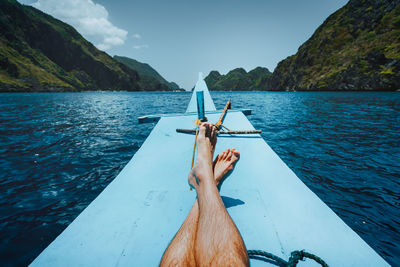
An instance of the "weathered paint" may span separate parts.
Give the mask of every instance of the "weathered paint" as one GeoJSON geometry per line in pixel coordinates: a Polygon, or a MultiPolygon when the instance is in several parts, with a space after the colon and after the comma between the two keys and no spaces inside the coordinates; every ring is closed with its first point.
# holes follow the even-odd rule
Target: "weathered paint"
{"type": "MultiPolygon", "coordinates": [[[[157,266],[166,247],[184,220],[196,197],[195,191],[190,191],[187,182],[187,175],[189,171],[194,139],[193,135],[176,133],[176,128],[193,128],[197,113],[171,117],[162,117],[140,149],[122,171],[86,209],[37,257],[31,266],[157,266]]],[[[287,260],[292,250],[302,249],[314,253],[322,258],[331,266],[387,266],[389,265],[307,187],[298,178],[266,143],[258,134],[244,136],[219,136],[216,148],[216,154],[230,147],[234,147],[240,151],[241,157],[230,177],[223,184],[221,194],[229,212],[240,231],[248,249],[259,249],[271,252],[287,260]]],[[[240,111],[229,111],[223,124],[232,129],[255,129],[240,111]]],[[[221,114],[211,113],[207,115],[209,121],[216,122],[221,114]]],[[[266,262],[251,260],[252,266],[267,266],[266,262]]],[[[298,266],[318,266],[314,262],[307,260],[298,266]]]]}

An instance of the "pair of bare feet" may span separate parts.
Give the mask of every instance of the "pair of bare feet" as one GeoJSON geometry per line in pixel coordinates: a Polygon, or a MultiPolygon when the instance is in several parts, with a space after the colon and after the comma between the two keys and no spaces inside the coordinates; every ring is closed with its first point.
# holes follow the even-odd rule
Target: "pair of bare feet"
{"type": "Polygon", "coordinates": [[[205,177],[209,177],[209,175],[202,175],[206,172],[209,172],[209,166],[212,166],[212,168],[215,185],[218,186],[222,183],[228,173],[233,170],[234,167],[240,156],[240,152],[233,148],[229,148],[218,154],[213,163],[211,164],[215,150],[215,147],[217,139],[217,130],[215,126],[209,123],[205,123],[200,127],[197,142],[197,153],[196,164],[189,174],[188,181],[191,186],[196,189],[199,184],[204,181],[205,177]]]}
{"type": "Polygon", "coordinates": [[[197,197],[185,220],[180,228],[165,251],[159,266],[249,266],[249,262],[246,247],[235,224],[226,209],[223,203],[217,187],[232,169],[239,158],[239,152],[232,148],[224,151],[217,156],[213,163],[214,152],[217,141],[217,129],[213,124],[207,123],[203,123],[200,127],[197,139],[197,156],[195,165],[189,174],[188,181],[190,185],[196,189],[197,197]]]}
{"type": "Polygon", "coordinates": [[[197,139],[197,155],[196,162],[188,177],[189,184],[196,189],[197,197],[185,220],[167,248],[160,262],[160,266],[249,266],[247,251],[245,245],[237,228],[227,211],[223,203],[217,187],[232,169],[239,158],[239,152],[232,148],[226,150],[219,154],[213,163],[213,156],[217,139],[217,130],[215,126],[209,123],[204,123],[199,127],[199,131],[197,139]]]}

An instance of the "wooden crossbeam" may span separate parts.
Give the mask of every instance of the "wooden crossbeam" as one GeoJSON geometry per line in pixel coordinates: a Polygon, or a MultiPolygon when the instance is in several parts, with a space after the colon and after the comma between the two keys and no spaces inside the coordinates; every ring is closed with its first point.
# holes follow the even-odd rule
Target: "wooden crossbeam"
{"type": "MultiPolygon", "coordinates": [[[[233,130],[229,131],[217,131],[218,134],[259,134],[263,131],[259,130],[238,130],[236,131],[233,130]]],[[[186,133],[191,134],[196,133],[196,129],[177,129],[175,130],[179,133],[186,133]]]]}

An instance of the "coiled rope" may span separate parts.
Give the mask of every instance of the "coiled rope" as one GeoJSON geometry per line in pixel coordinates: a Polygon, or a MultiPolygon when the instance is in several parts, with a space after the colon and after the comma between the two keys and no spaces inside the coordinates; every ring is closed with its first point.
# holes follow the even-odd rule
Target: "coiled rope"
{"type": "Polygon", "coordinates": [[[286,261],[283,259],[271,253],[266,252],[261,250],[249,250],[247,251],[249,256],[261,256],[269,259],[273,261],[279,266],[295,267],[299,262],[301,260],[302,262],[306,258],[312,259],[324,267],[328,267],[328,264],[323,260],[319,257],[313,254],[306,252],[303,250],[298,250],[291,252],[291,255],[288,261],[286,261]]]}

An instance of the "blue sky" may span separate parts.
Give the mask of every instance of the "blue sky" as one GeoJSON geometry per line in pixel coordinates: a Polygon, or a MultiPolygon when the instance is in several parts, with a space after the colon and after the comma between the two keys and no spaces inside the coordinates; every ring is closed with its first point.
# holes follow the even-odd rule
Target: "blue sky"
{"type": "Polygon", "coordinates": [[[127,56],[151,65],[167,80],[176,82],[185,89],[191,89],[197,80],[197,73],[201,71],[206,75],[212,70],[217,70],[223,74],[237,67],[242,67],[248,71],[258,66],[266,67],[272,71],[281,60],[295,53],[300,45],[307,40],[321,23],[332,13],[347,3],[347,0],[248,0],[207,0],[203,1],[181,0],[43,0],[18,0],[22,3],[30,4],[72,25],[87,39],[110,55],[127,56]]]}

